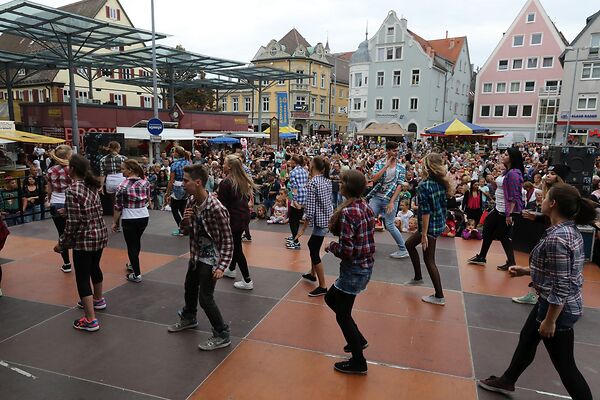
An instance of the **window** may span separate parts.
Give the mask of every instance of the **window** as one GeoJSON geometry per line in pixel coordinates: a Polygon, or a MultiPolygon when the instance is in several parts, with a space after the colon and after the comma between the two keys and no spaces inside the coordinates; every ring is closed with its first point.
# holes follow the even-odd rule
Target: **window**
{"type": "Polygon", "coordinates": [[[387,35],[394,35],[394,28],[393,26],[391,27],[387,27],[387,35]]]}
{"type": "Polygon", "coordinates": [[[504,113],[504,105],[495,105],[494,108],[494,117],[503,117],[504,113]]]}
{"type": "Polygon", "coordinates": [[[164,97],[160,96],[158,98],[158,107],[159,109],[163,109],[164,107],[163,102],[163,98],[164,97]]]}
{"type": "Polygon", "coordinates": [[[363,107],[366,112],[367,110],[367,103],[366,99],[363,103],[363,107]]]}
{"type": "Polygon", "coordinates": [[[326,110],[325,103],[325,98],[320,98],[320,112],[321,114],[325,113],[325,108],[326,110]]]}
{"type": "Polygon", "coordinates": [[[393,98],[391,101],[391,109],[392,111],[396,111],[399,110],[399,99],[397,98],[393,98]]]}
{"type": "Polygon", "coordinates": [[[524,92],[534,92],[535,90],[535,81],[525,81],[524,92]]]}
{"type": "Polygon", "coordinates": [[[232,100],[232,112],[239,112],[239,98],[237,97],[233,97],[232,100]]]}
{"type": "Polygon", "coordinates": [[[410,99],[410,111],[417,111],[418,109],[418,98],[413,97],[411,98],[410,99]]]}
{"type": "Polygon", "coordinates": [[[386,60],[393,60],[394,54],[394,48],[386,48],[386,60]]]}
{"type": "Polygon", "coordinates": [[[401,59],[402,57],[402,53],[403,49],[402,46],[399,46],[395,47],[395,59],[401,59]]]}
{"type": "Polygon", "coordinates": [[[268,86],[270,82],[268,81],[270,80],[262,80],[262,85],[264,86],[268,86]]]}
{"type": "Polygon", "coordinates": [[[520,82],[518,81],[514,82],[511,82],[510,87],[510,93],[516,93],[520,92],[520,82]]]}
{"type": "Polygon", "coordinates": [[[506,82],[497,82],[496,85],[496,93],[505,93],[506,91],[506,82]]]}
{"type": "Polygon", "coordinates": [[[513,36],[513,42],[512,47],[522,47],[524,44],[524,35],[515,35],[517,36],[513,36]]]}
{"type": "Polygon", "coordinates": [[[311,83],[313,87],[316,87],[317,85],[317,73],[315,72],[312,73],[312,78],[311,83]]]}
{"type": "Polygon", "coordinates": [[[354,87],[361,87],[362,85],[362,73],[356,73],[355,76],[354,87]]]}
{"type": "Polygon", "coordinates": [[[358,111],[362,110],[361,109],[361,99],[359,98],[355,98],[353,102],[353,110],[358,111]]]}
{"type": "Polygon", "coordinates": [[[504,59],[498,61],[498,69],[499,71],[503,71],[508,70],[508,60],[504,59]]]}
{"type": "Polygon", "coordinates": [[[18,70],[17,73],[18,76],[25,76],[26,74],[26,70],[23,68],[22,68],[18,70]]]}
{"type": "Polygon", "coordinates": [[[547,57],[543,57],[542,62],[542,68],[552,68],[553,66],[553,59],[555,59],[551,56],[547,57]]]}
{"type": "Polygon", "coordinates": [[[439,98],[435,98],[435,104],[434,108],[437,113],[438,110],[439,98]]]}
{"type": "Polygon", "coordinates": [[[245,97],[244,100],[244,111],[247,112],[251,112],[252,108],[252,99],[249,97],[245,97]]]}
{"type": "Polygon", "coordinates": [[[112,20],[120,20],[120,10],[110,7],[106,6],[106,11],[107,15],[106,16],[112,20]]]}
{"type": "Polygon", "coordinates": [[[302,106],[306,105],[306,97],[304,96],[296,96],[295,100],[295,104],[298,105],[302,106]]]}
{"type": "Polygon", "coordinates": [[[521,112],[522,117],[531,117],[532,115],[532,110],[533,106],[531,105],[523,105],[522,108],[522,114],[521,112]]]}
{"type": "Polygon", "coordinates": [[[588,111],[596,110],[597,104],[597,95],[584,94],[579,96],[577,106],[577,110],[588,111]]]}
{"type": "Polygon", "coordinates": [[[542,43],[542,33],[533,33],[531,36],[530,46],[531,45],[541,45],[542,43]]]}
{"type": "Polygon", "coordinates": [[[531,23],[535,22],[535,16],[536,16],[535,12],[530,12],[532,13],[528,13],[526,19],[526,23],[531,23]]]}
{"type": "Polygon", "coordinates": [[[122,70],[122,79],[131,79],[133,74],[133,73],[132,69],[126,68],[122,70]]]}
{"type": "Polygon", "coordinates": [[[378,48],[377,51],[377,60],[380,61],[384,61],[385,59],[385,48],[378,48]]]}
{"type": "Polygon", "coordinates": [[[600,77],[600,62],[596,62],[594,63],[583,63],[582,76],[581,80],[582,79],[599,79],[600,77]]]}
{"type": "Polygon", "coordinates": [[[538,58],[536,57],[531,57],[527,59],[527,69],[536,69],[538,64],[538,58]]]}
{"type": "MultiPolygon", "coordinates": [[[[298,78],[297,80],[296,78],[296,83],[298,84],[302,84],[304,83],[304,79],[302,78],[298,78]]],[[[296,70],[296,73],[300,74],[304,74],[304,70],[296,70]]]]}
{"type": "Polygon", "coordinates": [[[513,59],[512,62],[512,69],[515,70],[519,70],[523,68],[523,59],[513,59]]]}
{"type": "Polygon", "coordinates": [[[341,89],[339,91],[339,96],[340,98],[344,98],[344,91],[345,90],[341,89]]]}
{"type": "Polygon", "coordinates": [[[316,111],[316,97],[311,97],[310,112],[314,114],[316,111]]]}
{"type": "Polygon", "coordinates": [[[393,72],[393,86],[400,86],[401,84],[401,72],[400,70],[396,70],[394,71],[393,72]]]}
{"type": "Polygon", "coordinates": [[[507,116],[510,117],[517,117],[518,115],[518,105],[508,105],[508,112],[507,116]]]}
{"type": "Polygon", "coordinates": [[[491,82],[487,82],[489,83],[484,83],[482,87],[482,93],[492,93],[493,87],[491,82]]]}
{"type": "Polygon", "coordinates": [[[263,96],[262,99],[262,111],[265,112],[269,112],[269,108],[270,98],[269,96],[263,96]]]}
{"type": "Polygon", "coordinates": [[[411,85],[419,85],[420,81],[420,70],[418,69],[412,69],[411,76],[411,85]]]}
{"type": "Polygon", "coordinates": [[[381,98],[375,100],[375,108],[377,111],[381,111],[383,108],[383,99],[379,99],[381,98]]]}
{"type": "Polygon", "coordinates": [[[220,108],[221,111],[227,111],[227,98],[222,98],[220,102],[221,103],[220,108]]]}
{"type": "Polygon", "coordinates": [[[285,80],[278,80],[278,81],[277,85],[281,86],[285,85],[285,80]]]}
{"type": "Polygon", "coordinates": [[[589,52],[589,56],[594,57],[598,57],[600,48],[600,33],[592,33],[591,35],[591,39],[589,52]]]}
{"type": "Polygon", "coordinates": [[[383,71],[379,71],[378,73],[377,71],[376,84],[379,87],[383,87],[384,85],[384,73],[383,71]]]}
{"type": "Polygon", "coordinates": [[[327,75],[323,74],[321,76],[320,86],[323,90],[325,88],[326,76],[327,75]]]}
{"type": "Polygon", "coordinates": [[[152,108],[152,97],[146,96],[145,95],[143,99],[144,101],[144,108],[152,108]]]}
{"type": "Polygon", "coordinates": [[[403,50],[401,46],[396,46],[394,47],[381,47],[377,49],[377,61],[384,61],[397,59],[401,59],[403,50]]]}
{"type": "Polygon", "coordinates": [[[482,105],[480,111],[480,116],[483,117],[490,117],[491,107],[488,105],[482,105]]]}
{"type": "Polygon", "coordinates": [[[114,97],[114,102],[119,106],[123,106],[123,95],[119,94],[115,94],[114,97]]]}

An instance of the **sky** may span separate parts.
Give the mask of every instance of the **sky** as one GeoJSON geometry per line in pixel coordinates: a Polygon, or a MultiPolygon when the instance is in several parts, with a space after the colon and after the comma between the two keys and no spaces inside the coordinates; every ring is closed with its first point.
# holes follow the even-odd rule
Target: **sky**
{"type": "MultiPolygon", "coordinates": [[[[444,39],[447,30],[449,36],[467,36],[472,65],[481,67],[525,3],[525,0],[429,0],[407,1],[369,0],[308,0],[300,1],[278,0],[155,0],[155,15],[156,31],[172,36],[159,42],[171,46],[181,44],[189,51],[248,63],[262,45],[267,45],[271,39],[280,40],[290,29],[295,28],[313,45],[328,40],[332,52],[354,51],[364,39],[367,23],[370,37],[376,32],[391,9],[400,17],[404,16],[408,22],[408,28],[426,39],[444,39]]],[[[543,6],[551,19],[570,42],[583,28],[587,17],[600,10],[600,3],[596,0],[541,0],[543,6]]],[[[119,0],[135,27],[151,30],[150,0],[119,0]]],[[[32,0],[42,4],[57,7],[73,2],[68,0],[32,0]]]]}

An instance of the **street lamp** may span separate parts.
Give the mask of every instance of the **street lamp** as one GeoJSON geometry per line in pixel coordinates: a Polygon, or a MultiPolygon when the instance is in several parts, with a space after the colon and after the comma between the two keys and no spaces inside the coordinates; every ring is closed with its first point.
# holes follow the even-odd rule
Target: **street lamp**
{"type": "Polygon", "coordinates": [[[566,52],[576,50],[576,55],[571,90],[569,105],[569,111],[566,128],[565,135],[567,140],[569,133],[573,106],[573,102],[575,89],[575,82],[577,78],[577,68],[579,60],[579,54],[580,48],[573,48],[571,45],[565,48],[566,52]]]}

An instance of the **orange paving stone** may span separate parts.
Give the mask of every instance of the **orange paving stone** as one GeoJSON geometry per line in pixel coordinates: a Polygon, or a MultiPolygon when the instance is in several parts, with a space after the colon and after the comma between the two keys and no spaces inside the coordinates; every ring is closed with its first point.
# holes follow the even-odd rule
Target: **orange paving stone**
{"type": "Polygon", "coordinates": [[[46,240],[32,238],[10,234],[8,237],[0,256],[3,258],[16,260],[47,252],[48,250],[52,250],[58,239],[46,240]]]}

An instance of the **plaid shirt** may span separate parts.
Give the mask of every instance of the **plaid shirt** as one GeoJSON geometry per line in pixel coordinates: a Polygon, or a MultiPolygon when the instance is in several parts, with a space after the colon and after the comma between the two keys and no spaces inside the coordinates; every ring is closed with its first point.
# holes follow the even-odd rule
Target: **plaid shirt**
{"type": "Polygon", "coordinates": [[[101,158],[100,163],[100,175],[104,176],[122,173],[121,172],[121,164],[128,158],[119,154],[113,154],[111,153],[101,158]]]}
{"type": "Polygon", "coordinates": [[[523,176],[520,170],[513,168],[504,175],[503,187],[505,208],[505,213],[508,214],[510,210],[508,204],[512,202],[516,204],[513,209],[513,213],[520,213],[524,208],[524,203],[522,194],[523,182],[523,176]]]}
{"type": "Polygon", "coordinates": [[[69,175],[69,166],[64,167],[58,164],[48,169],[47,174],[47,179],[52,189],[52,192],[60,193],[64,193],[69,186],[71,185],[72,181],[69,175]]]}
{"type": "Polygon", "coordinates": [[[297,192],[292,200],[298,201],[297,202],[302,205],[305,205],[307,192],[306,187],[308,183],[309,178],[308,173],[305,169],[297,165],[291,172],[289,178],[290,184],[292,190],[297,190],[297,192]]]}
{"type": "Polygon", "coordinates": [[[73,182],[71,186],[66,190],[65,214],[66,220],[66,226],[64,231],[59,240],[60,247],[86,251],[95,251],[106,247],[108,240],[108,232],[103,217],[103,212],[99,196],[96,190],[89,189],[82,180],[78,180],[73,182]]]}
{"type": "Polygon", "coordinates": [[[427,234],[432,236],[437,237],[443,233],[446,225],[447,201],[447,196],[446,191],[443,185],[430,178],[418,184],[418,219],[419,231],[422,232],[422,219],[423,215],[429,215],[429,221],[427,234]]]}
{"type": "Polygon", "coordinates": [[[200,240],[201,234],[206,233],[212,242],[213,251],[215,255],[215,263],[213,266],[224,271],[231,263],[233,255],[233,239],[230,227],[228,210],[221,203],[215,195],[210,194],[203,204],[196,204],[194,196],[190,196],[185,207],[194,209],[194,215],[190,220],[186,219],[182,220],[181,228],[186,231],[190,232],[190,258],[194,263],[201,262],[206,262],[206,250],[200,240]]]}
{"type": "Polygon", "coordinates": [[[170,167],[170,173],[175,175],[174,176],[175,181],[183,181],[184,174],[184,170],[183,170],[185,166],[190,165],[190,162],[188,161],[184,158],[180,158],[174,160],[170,167]]]}
{"type": "Polygon", "coordinates": [[[147,207],[151,194],[151,185],[147,180],[138,178],[127,178],[118,187],[115,194],[115,202],[114,209],[120,212],[123,208],[134,209],[147,207]]]}
{"type": "Polygon", "coordinates": [[[305,208],[304,215],[304,220],[308,220],[312,226],[315,226],[321,228],[327,228],[333,211],[332,200],[332,184],[331,180],[319,175],[314,177],[308,182],[305,208]]]}
{"type": "MultiPolygon", "coordinates": [[[[397,161],[395,172],[395,178],[387,188],[384,187],[387,171],[381,176],[367,196],[368,199],[376,195],[381,193],[383,190],[383,197],[389,201],[392,197],[397,188],[401,183],[405,181],[406,171],[405,167],[398,162],[397,161]]],[[[373,175],[377,174],[377,173],[383,169],[388,159],[384,158],[376,162],[373,168],[373,175]]]]}
{"type": "Polygon", "coordinates": [[[338,258],[352,260],[353,265],[363,268],[372,268],[374,263],[375,243],[374,239],[375,217],[373,212],[364,199],[358,199],[343,209],[340,222],[341,224],[339,242],[331,242],[328,250],[338,258]]]}
{"type": "Polygon", "coordinates": [[[540,241],[531,252],[530,261],[531,276],[534,287],[541,297],[551,304],[564,305],[563,311],[575,315],[581,315],[583,310],[582,290],[583,280],[582,272],[584,264],[584,244],[582,236],[572,220],[548,228],[540,241]]]}

